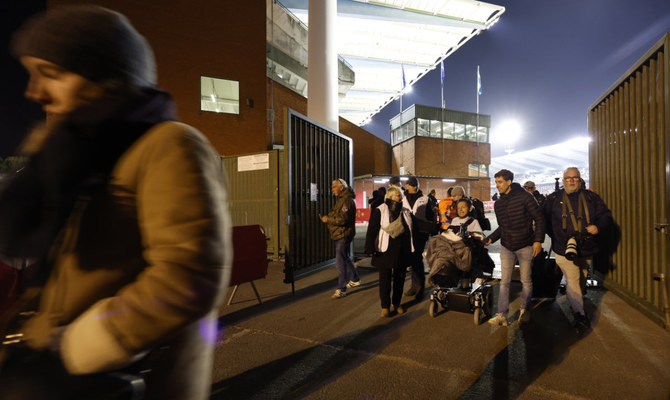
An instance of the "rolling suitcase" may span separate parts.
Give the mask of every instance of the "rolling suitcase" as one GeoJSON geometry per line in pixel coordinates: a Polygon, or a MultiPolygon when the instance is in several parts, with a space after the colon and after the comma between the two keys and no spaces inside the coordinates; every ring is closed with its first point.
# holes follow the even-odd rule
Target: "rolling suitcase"
{"type": "Polygon", "coordinates": [[[541,298],[554,300],[557,294],[563,274],[556,263],[555,258],[551,257],[551,250],[548,252],[543,249],[540,254],[534,258],[531,266],[533,290],[532,298],[541,298]]]}

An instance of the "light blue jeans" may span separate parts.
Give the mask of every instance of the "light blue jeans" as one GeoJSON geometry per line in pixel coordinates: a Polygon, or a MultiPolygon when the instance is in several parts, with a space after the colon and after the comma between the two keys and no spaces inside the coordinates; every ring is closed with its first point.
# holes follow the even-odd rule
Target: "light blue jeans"
{"type": "Polygon", "coordinates": [[[516,261],[518,260],[520,269],[520,276],[522,285],[521,302],[521,309],[526,309],[529,305],[532,294],[532,280],[531,276],[532,254],[533,250],[532,246],[528,246],[515,251],[511,251],[501,245],[501,270],[502,274],[500,284],[498,303],[498,312],[507,317],[509,309],[509,304],[510,288],[512,275],[516,261]]]}
{"type": "Polygon", "coordinates": [[[346,286],[349,281],[359,281],[360,278],[351,258],[351,241],[345,239],[336,240],[336,265],[338,272],[338,287],[342,292],[346,292],[347,287],[346,286]]]}
{"type": "Polygon", "coordinates": [[[593,259],[589,257],[579,257],[572,261],[559,254],[555,254],[556,262],[566,279],[566,293],[573,312],[585,315],[584,308],[583,295],[586,284],[586,280],[589,268],[593,259]]]}

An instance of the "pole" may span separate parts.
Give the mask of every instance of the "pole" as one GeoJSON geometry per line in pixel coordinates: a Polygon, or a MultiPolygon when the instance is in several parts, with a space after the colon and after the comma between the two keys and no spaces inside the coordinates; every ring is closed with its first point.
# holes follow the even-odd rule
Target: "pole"
{"type": "Polygon", "coordinates": [[[476,140],[477,166],[477,174],[478,182],[479,184],[480,170],[480,158],[478,134],[479,128],[479,99],[481,91],[481,81],[480,77],[479,64],[477,67],[477,94],[476,92],[477,97],[476,128],[475,134],[476,140]]]}
{"type": "Polygon", "coordinates": [[[444,146],[445,148],[444,137],[444,111],[445,107],[444,92],[444,82],[445,74],[443,60],[441,62],[441,122],[441,127],[442,149],[442,164],[445,164],[445,151],[444,146]]]}

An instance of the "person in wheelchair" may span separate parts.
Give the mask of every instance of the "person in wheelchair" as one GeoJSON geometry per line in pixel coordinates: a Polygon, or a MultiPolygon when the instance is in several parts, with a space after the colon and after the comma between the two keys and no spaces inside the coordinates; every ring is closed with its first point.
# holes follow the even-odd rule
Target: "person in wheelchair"
{"type": "Polygon", "coordinates": [[[481,234],[483,239],[483,231],[478,221],[472,215],[473,206],[470,200],[466,198],[459,199],[456,206],[457,210],[457,217],[452,219],[449,229],[453,231],[461,237],[467,236],[467,234],[476,233],[481,234]]]}
{"type": "Polygon", "coordinates": [[[476,286],[484,283],[484,272],[492,273],[493,263],[484,247],[483,241],[485,236],[477,220],[472,217],[472,205],[469,199],[462,198],[457,203],[457,217],[453,218],[448,229],[440,235],[431,238],[426,256],[427,261],[431,268],[429,276],[431,282],[442,287],[456,287],[461,281],[460,286],[470,287],[470,282],[474,281],[476,286]]]}

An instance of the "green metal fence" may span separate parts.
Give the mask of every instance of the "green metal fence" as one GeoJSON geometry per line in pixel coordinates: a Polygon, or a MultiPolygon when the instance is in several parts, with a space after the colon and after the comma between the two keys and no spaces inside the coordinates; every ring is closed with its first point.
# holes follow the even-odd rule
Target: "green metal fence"
{"type": "Polygon", "coordinates": [[[662,279],[670,272],[668,264],[669,244],[668,232],[670,155],[670,95],[668,69],[669,32],[632,67],[598,100],[589,108],[589,130],[592,141],[590,145],[590,169],[591,187],[602,196],[612,211],[622,230],[621,242],[613,260],[616,267],[609,273],[606,285],[660,324],[670,328],[670,310],[667,303],[667,282],[662,279]]]}

